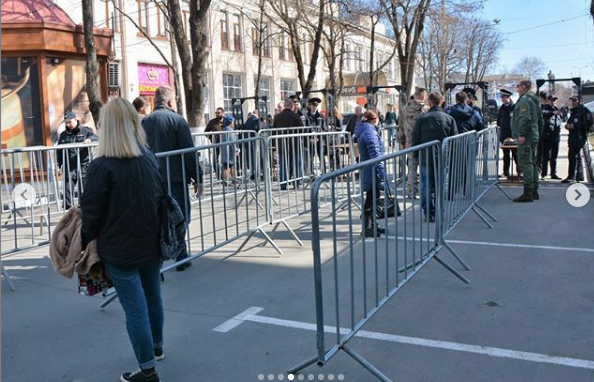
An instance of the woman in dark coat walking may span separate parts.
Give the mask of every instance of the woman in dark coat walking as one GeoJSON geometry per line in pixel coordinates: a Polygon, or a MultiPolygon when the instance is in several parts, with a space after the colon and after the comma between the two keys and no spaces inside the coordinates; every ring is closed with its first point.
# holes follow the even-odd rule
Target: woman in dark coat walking
{"type": "MultiPolygon", "coordinates": [[[[362,189],[365,193],[364,215],[365,225],[362,235],[366,237],[378,237],[386,231],[376,224],[372,224],[375,211],[373,211],[374,196],[375,197],[376,209],[384,205],[380,198],[380,190],[387,190],[386,194],[389,195],[390,190],[390,186],[386,179],[386,174],[384,162],[380,161],[375,164],[375,179],[373,178],[374,172],[372,166],[367,166],[362,169],[362,189]]],[[[354,136],[357,140],[359,153],[361,162],[382,156],[385,152],[385,146],[378,131],[377,126],[379,121],[376,113],[370,110],[365,113],[361,122],[358,123],[355,129],[354,136]]],[[[398,208],[398,215],[401,214],[397,205],[391,209],[398,208]]]]}
{"type": "Polygon", "coordinates": [[[160,382],[154,362],[163,358],[163,331],[164,317],[160,285],[160,266],[161,262],[159,205],[164,195],[164,188],[156,158],[146,147],[146,138],[133,106],[125,100],[118,97],[102,108],[99,124],[100,139],[96,158],[91,162],[87,175],[85,191],[81,198],[83,246],[96,238],[98,253],[115,288],[125,313],[127,331],[140,368],[134,372],[122,373],[120,382],[160,382]]]}

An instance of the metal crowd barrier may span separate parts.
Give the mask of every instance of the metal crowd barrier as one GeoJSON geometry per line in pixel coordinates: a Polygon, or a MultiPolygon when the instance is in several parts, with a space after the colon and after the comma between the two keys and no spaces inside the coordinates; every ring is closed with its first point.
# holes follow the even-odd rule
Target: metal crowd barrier
{"type": "MultiPolygon", "coordinates": [[[[257,182],[250,181],[250,168],[246,157],[242,157],[240,152],[248,152],[247,147],[261,148],[263,139],[259,137],[237,140],[231,134],[224,134],[228,136],[220,142],[204,146],[159,153],[155,155],[160,161],[161,169],[168,192],[173,196],[181,191],[182,195],[177,196],[184,201],[179,206],[189,214],[190,219],[187,231],[187,250],[189,257],[182,260],[166,264],[161,268],[162,273],[184,263],[192,261],[243,237],[247,236],[246,242],[258,232],[282,255],[281,249],[263,229],[269,225],[267,191],[257,182]],[[197,167],[204,163],[202,158],[211,158],[214,151],[219,153],[215,160],[219,163],[221,171],[218,177],[212,172],[203,172],[202,187],[204,188],[201,195],[196,195],[192,186],[173,183],[171,177],[173,166],[181,166],[182,179],[186,179],[186,175],[199,169],[188,169],[188,156],[193,157],[197,167]]],[[[100,305],[103,309],[118,296],[112,295],[100,305]]],[[[245,243],[235,253],[240,252],[245,243]]]]}
{"type": "Polygon", "coordinates": [[[382,139],[386,146],[386,152],[393,152],[397,151],[401,149],[400,144],[398,137],[398,125],[394,124],[384,124],[380,129],[380,134],[382,139]]]}
{"type": "MultiPolygon", "coordinates": [[[[292,368],[287,372],[294,374],[314,363],[323,366],[342,350],[382,381],[391,381],[352,347],[349,343],[389,301],[393,296],[433,258],[466,284],[468,280],[437,255],[443,247],[441,241],[442,201],[445,190],[440,169],[442,165],[439,141],[428,143],[389,154],[323,175],[316,179],[311,189],[312,243],[314,259],[314,274],[317,338],[317,355],[292,368]],[[404,195],[406,185],[402,182],[392,188],[388,179],[378,180],[377,165],[383,163],[384,168],[404,166],[407,155],[418,156],[420,161],[422,198],[421,208],[407,208],[409,203],[418,206],[418,200],[403,198],[402,203],[404,214],[399,218],[397,211],[389,212],[391,202],[385,193],[396,197],[393,203],[400,203],[397,196],[404,195]],[[358,198],[364,207],[361,216],[354,216],[351,199],[347,199],[347,209],[337,209],[339,197],[353,189],[357,179],[371,179],[371,183],[358,198]],[[431,209],[429,200],[434,200],[435,220],[430,218],[431,209]],[[331,202],[325,208],[328,189],[331,202]],[[424,219],[423,207],[428,210],[424,219]]],[[[399,169],[393,168],[391,173],[398,173],[399,169]]]]}
{"type": "MultiPolygon", "coordinates": [[[[68,200],[73,206],[84,189],[84,182],[78,180],[83,179],[86,172],[86,158],[92,161],[96,144],[71,144],[50,147],[40,146],[12,149],[1,149],[0,175],[1,179],[0,204],[2,205],[1,252],[2,256],[38,246],[49,244],[53,228],[65,211],[65,201],[68,200]],[[13,195],[16,187],[22,183],[28,184],[35,190],[35,197],[31,194],[13,195]],[[59,170],[58,166],[59,161],[63,164],[59,170]],[[27,195],[32,200],[25,199],[27,195]]],[[[2,274],[11,290],[16,290],[6,269],[2,264],[2,274]]]]}
{"type": "MultiPolygon", "coordinates": [[[[265,174],[266,184],[269,191],[269,219],[271,224],[275,224],[273,233],[282,223],[301,246],[302,244],[298,237],[288,224],[287,220],[310,212],[310,202],[307,190],[314,179],[326,173],[354,163],[353,148],[350,134],[341,132],[318,132],[316,133],[286,134],[275,134],[267,136],[263,142],[268,164],[265,174]]],[[[339,202],[343,201],[350,195],[342,194],[339,202]]]]}
{"type": "Polygon", "coordinates": [[[53,227],[67,208],[66,204],[75,205],[79,196],[84,190],[84,181],[78,181],[84,178],[88,164],[93,158],[97,143],[91,144],[73,144],[48,147],[40,146],[17,149],[2,149],[1,175],[2,233],[2,255],[49,243],[53,227]],[[13,197],[13,191],[19,183],[26,183],[32,186],[36,195],[34,200],[26,200],[13,197]],[[59,161],[63,164],[62,168],[58,168],[59,161]],[[35,233],[38,228],[40,233],[35,233]]]}

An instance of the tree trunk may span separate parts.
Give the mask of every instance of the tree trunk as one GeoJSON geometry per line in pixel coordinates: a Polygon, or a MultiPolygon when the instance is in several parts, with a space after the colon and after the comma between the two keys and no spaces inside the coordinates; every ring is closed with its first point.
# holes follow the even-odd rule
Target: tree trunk
{"type": "Polygon", "coordinates": [[[193,61],[191,71],[192,93],[193,96],[192,107],[195,120],[194,126],[202,125],[204,122],[204,89],[205,85],[204,80],[206,76],[206,62],[208,57],[208,53],[210,48],[208,44],[208,10],[212,0],[194,0],[190,2],[190,21],[189,19],[193,61]]]}
{"type": "Polygon", "coordinates": [[[98,83],[99,74],[98,73],[99,69],[97,61],[97,57],[96,46],[94,42],[94,38],[93,27],[94,23],[93,16],[93,0],[83,0],[82,2],[84,34],[86,54],[86,76],[87,80],[85,86],[89,101],[89,109],[93,117],[95,125],[98,124],[100,112],[102,105],[101,96],[98,83]]]}
{"type": "MultiPolygon", "coordinates": [[[[170,16],[171,27],[174,34],[181,65],[181,72],[184,91],[188,124],[192,127],[198,126],[198,114],[196,109],[195,100],[192,84],[192,58],[190,49],[187,43],[187,37],[185,33],[185,29],[179,0],[167,0],[170,16]]],[[[196,2],[197,0],[192,1],[192,3],[196,2]]]]}

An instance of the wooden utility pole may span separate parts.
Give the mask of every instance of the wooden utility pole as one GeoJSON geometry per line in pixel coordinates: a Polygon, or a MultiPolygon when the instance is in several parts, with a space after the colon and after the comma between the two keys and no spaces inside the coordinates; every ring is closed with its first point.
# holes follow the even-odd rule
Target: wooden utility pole
{"type": "Polygon", "coordinates": [[[89,109],[92,114],[95,124],[97,124],[99,120],[99,116],[102,105],[103,107],[98,82],[98,75],[99,67],[98,69],[96,46],[94,41],[93,24],[94,26],[93,13],[93,0],[82,0],[83,22],[84,35],[86,54],[86,90],[89,101],[89,109]]]}

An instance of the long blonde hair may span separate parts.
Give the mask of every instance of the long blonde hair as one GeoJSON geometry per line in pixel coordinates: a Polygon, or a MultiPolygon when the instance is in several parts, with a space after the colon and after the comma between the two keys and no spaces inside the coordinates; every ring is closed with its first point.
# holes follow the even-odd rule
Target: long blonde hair
{"type": "Polygon", "coordinates": [[[142,155],[141,147],[146,145],[146,136],[144,131],[140,124],[137,113],[133,105],[127,100],[120,98],[116,98],[102,108],[99,120],[99,132],[100,138],[97,152],[97,156],[124,158],[130,158],[137,157],[142,155]]]}

